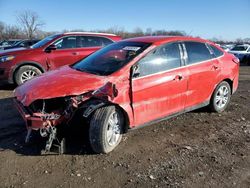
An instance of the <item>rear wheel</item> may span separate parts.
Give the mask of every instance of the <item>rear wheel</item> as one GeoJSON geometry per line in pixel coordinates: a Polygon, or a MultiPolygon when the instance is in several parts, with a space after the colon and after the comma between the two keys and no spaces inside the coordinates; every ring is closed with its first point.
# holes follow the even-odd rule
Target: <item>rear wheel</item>
{"type": "Polygon", "coordinates": [[[17,71],[15,74],[14,79],[16,84],[19,85],[20,85],[29,80],[35,77],[36,76],[41,75],[42,73],[39,69],[33,66],[29,65],[24,65],[26,66],[21,66],[17,71]]]}
{"type": "Polygon", "coordinates": [[[108,106],[97,109],[92,116],[90,122],[89,136],[92,149],[97,153],[108,153],[112,151],[120,142],[122,137],[122,129],[124,125],[124,121],[123,114],[114,106],[108,106]]]}
{"type": "Polygon", "coordinates": [[[223,81],[217,86],[212,96],[210,103],[210,108],[213,112],[217,112],[220,113],[224,111],[227,107],[230,101],[231,97],[231,88],[227,81],[223,81]]]}

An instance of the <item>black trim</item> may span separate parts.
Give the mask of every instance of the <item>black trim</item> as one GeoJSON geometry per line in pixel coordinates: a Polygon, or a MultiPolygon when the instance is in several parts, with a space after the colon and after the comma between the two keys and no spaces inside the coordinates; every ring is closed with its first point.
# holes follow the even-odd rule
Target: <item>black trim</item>
{"type": "Polygon", "coordinates": [[[195,110],[206,106],[209,105],[210,101],[205,101],[207,102],[204,102],[200,104],[196,105],[192,107],[187,108],[179,112],[171,114],[171,115],[166,116],[162,118],[159,118],[149,122],[142,124],[141,125],[130,128],[129,130],[133,130],[145,127],[146,126],[147,126],[158,123],[165,120],[169,119],[173,117],[175,117],[181,114],[195,110]]]}

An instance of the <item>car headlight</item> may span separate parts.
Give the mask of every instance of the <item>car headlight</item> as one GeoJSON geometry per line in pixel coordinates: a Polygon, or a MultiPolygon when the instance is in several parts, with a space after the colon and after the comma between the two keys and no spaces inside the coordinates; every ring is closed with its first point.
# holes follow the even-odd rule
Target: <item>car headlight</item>
{"type": "Polygon", "coordinates": [[[10,55],[6,55],[8,56],[4,56],[0,57],[0,62],[5,62],[13,60],[15,57],[16,56],[10,55]]]}

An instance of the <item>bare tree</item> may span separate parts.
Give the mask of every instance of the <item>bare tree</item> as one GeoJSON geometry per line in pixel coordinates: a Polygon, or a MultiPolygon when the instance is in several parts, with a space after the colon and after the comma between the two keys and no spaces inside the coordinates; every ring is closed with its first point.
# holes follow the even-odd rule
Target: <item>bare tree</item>
{"type": "Polygon", "coordinates": [[[0,21],[0,40],[4,39],[4,34],[5,24],[4,23],[0,21]]]}
{"type": "Polygon", "coordinates": [[[27,36],[27,38],[31,39],[34,38],[35,34],[41,27],[45,25],[44,22],[41,21],[39,15],[35,12],[28,10],[24,10],[26,11],[20,12],[17,16],[17,20],[20,25],[23,29],[27,36]]]}

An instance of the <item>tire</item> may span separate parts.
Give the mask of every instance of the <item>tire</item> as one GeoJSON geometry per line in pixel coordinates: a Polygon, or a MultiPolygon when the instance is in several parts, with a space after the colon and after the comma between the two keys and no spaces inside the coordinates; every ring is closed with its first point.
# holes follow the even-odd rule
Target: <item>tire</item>
{"type": "Polygon", "coordinates": [[[94,152],[99,153],[108,153],[112,151],[120,142],[122,138],[122,132],[124,124],[124,119],[123,115],[119,109],[118,109],[114,106],[105,106],[107,107],[102,107],[96,110],[92,116],[90,122],[89,134],[90,144],[94,152]]]}
{"type": "Polygon", "coordinates": [[[25,66],[21,66],[16,72],[14,76],[14,80],[17,85],[20,85],[29,80],[35,77],[36,76],[41,75],[42,73],[39,69],[31,65],[23,65],[25,66]]]}
{"type": "Polygon", "coordinates": [[[210,101],[210,105],[209,105],[212,112],[215,112],[220,113],[224,111],[227,107],[230,101],[231,97],[231,88],[228,82],[224,81],[222,81],[216,88],[214,91],[210,101]]]}

